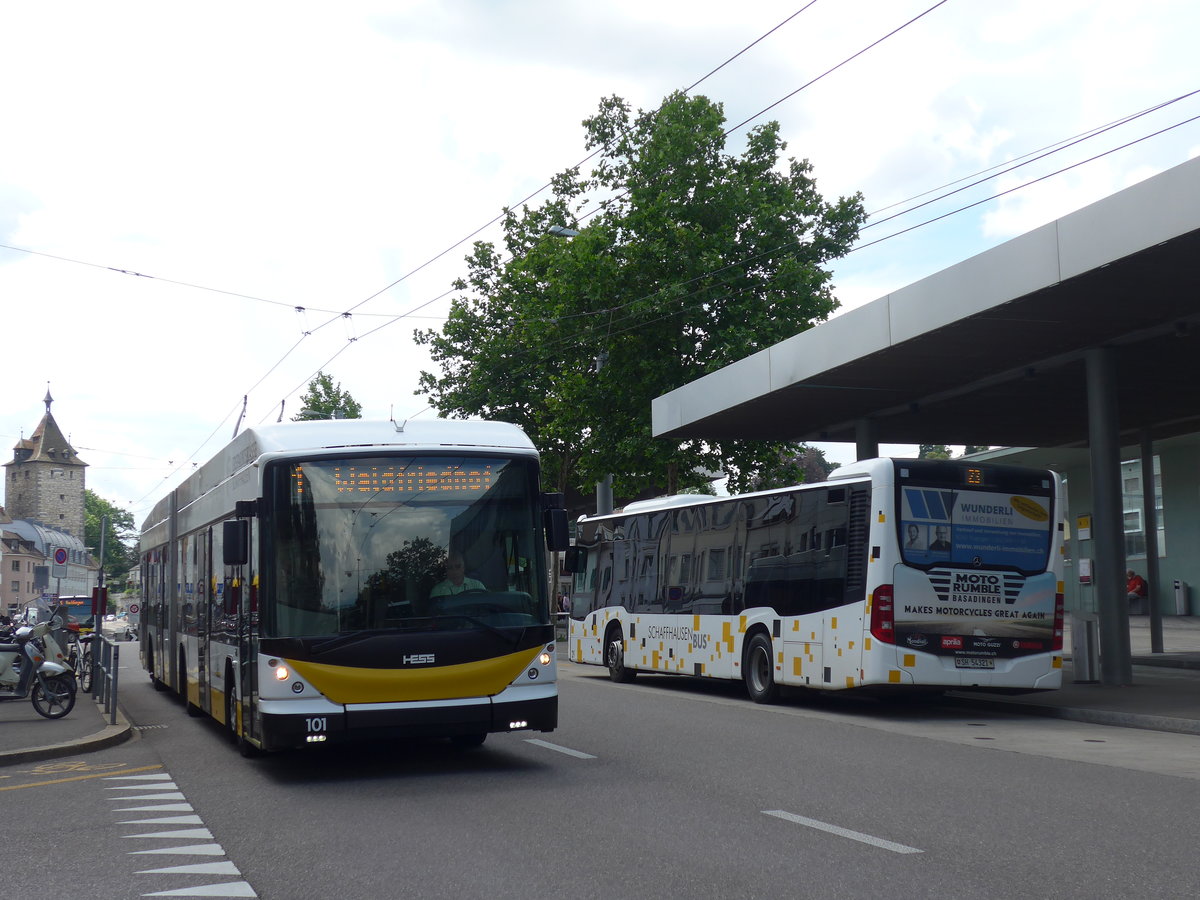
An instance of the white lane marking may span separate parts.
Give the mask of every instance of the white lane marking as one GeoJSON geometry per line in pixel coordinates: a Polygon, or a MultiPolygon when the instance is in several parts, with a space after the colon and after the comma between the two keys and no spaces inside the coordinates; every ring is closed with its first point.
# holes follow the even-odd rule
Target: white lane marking
{"type": "Polygon", "coordinates": [[[540,739],[525,739],[525,742],[581,759],[593,759],[597,758],[596,756],[551,743],[540,739]]]}
{"type": "Polygon", "coordinates": [[[119,825],[130,824],[143,824],[166,825],[170,824],[179,825],[201,825],[204,823],[199,815],[183,815],[181,816],[160,817],[132,820],[125,820],[115,823],[119,825]]]}
{"type": "MultiPolygon", "coordinates": [[[[188,802],[179,803],[150,805],[142,805],[131,807],[120,807],[113,810],[115,812],[148,812],[152,811],[169,812],[190,812],[194,811],[192,806],[188,802]]],[[[124,802],[132,799],[127,797],[117,798],[124,802]]]]}
{"type": "Polygon", "coordinates": [[[128,855],[188,855],[211,856],[224,856],[225,852],[220,844],[212,843],[137,851],[131,851],[128,855]]]}
{"type": "Polygon", "coordinates": [[[121,802],[137,801],[172,800],[179,800],[181,801],[186,799],[183,793],[178,791],[173,792],[133,795],[114,796],[109,798],[121,802]]]}
{"type": "Polygon", "coordinates": [[[212,840],[213,836],[207,828],[200,828],[172,830],[170,831],[123,835],[122,837],[127,839],[142,838],[171,839],[189,839],[212,840]]]}
{"type": "Polygon", "coordinates": [[[103,780],[138,781],[170,781],[172,777],[168,774],[158,773],[160,774],[153,774],[125,776],[109,776],[103,780]]]}
{"type": "Polygon", "coordinates": [[[765,814],[811,828],[851,839],[897,853],[904,854],[922,853],[922,850],[882,839],[877,837],[797,815],[781,810],[762,811],[765,814]]]}
{"type": "Polygon", "coordinates": [[[142,784],[132,785],[116,785],[107,787],[106,790],[113,791],[145,791],[151,789],[157,791],[177,791],[180,789],[173,783],[163,783],[151,785],[142,784]]]}
{"type": "Polygon", "coordinates": [[[216,862],[173,866],[139,871],[134,874],[191,874],[214,875],[242,875],[235,865],[231,861],[216,862]]]}
{"type": "Polygon", "coordinates": [[[144,897],[222,897],[245,898],[257,898],[257,894],[246,881],[223,884],[210,885],[176,890],[172,890],[143,894],[144,897]]]}

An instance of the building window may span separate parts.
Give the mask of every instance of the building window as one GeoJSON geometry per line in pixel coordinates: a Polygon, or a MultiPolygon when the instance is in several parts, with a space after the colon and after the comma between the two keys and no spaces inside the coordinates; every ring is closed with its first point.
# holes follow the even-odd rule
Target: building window
{"type": "Polygon", "coordinates": [[[20,570],[20,560],[13,560],[11,566],[12,571],[19,572],[20,570]]]}
{"type": "MultiPolygon", "coordinates": [[[[1140,459],[1122,462],[1122,507],[1126,557],[1130,559],[1146,559],[1146,537],[1144,515],[1145,506],[1142,488],[1142,467],[1140,459]]],[[[1154,478],[1154,504],[1156,524],[1157,552],[1160,557],[1166,556],[1165,521],[1162,494],[1162,481],[1159,456],[1153,456],[1154,478]]]]}

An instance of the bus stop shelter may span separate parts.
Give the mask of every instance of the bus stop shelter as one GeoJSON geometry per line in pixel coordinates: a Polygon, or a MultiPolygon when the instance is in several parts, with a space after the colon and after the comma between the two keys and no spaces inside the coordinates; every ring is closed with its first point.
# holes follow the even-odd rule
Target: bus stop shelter
{"type": "MultiPolygon", "coordinates": [[[[1143,457],[1143,478],[1152,477],[1153,442],[1200,431],[1200,161],[1199,157],[691,382],[652,401],[652,433],[663,439],[745,439],[855,442],[859,459],[877,455],[879,443],[1003,445],[1012,447],[1087,448],[1090,464],[1102,682],[1131,684],[1120,473],[1122,448],[1135,447],[1143,457]]],[[[1157,551],[1146,553],[1152,586],[1157,578],[1157,551]]]]}

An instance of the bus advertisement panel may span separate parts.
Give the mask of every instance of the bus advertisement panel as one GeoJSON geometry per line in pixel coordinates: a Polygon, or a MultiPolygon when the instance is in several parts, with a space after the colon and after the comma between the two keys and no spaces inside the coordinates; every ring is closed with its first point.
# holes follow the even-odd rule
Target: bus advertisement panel
{"type": "Polygon", "coordinates": [[[948,489],[904,485],[900,489],[900,527],[903,563],[895,571],[895,631],[897,645],[954,658],[958,668],[992,668],[996,658],[1012,658],[1051,650],[1055,636],[1057,580],[1055,573],[1047,570],[1052,541],[1052,498],[994,490],[948,489]]]}

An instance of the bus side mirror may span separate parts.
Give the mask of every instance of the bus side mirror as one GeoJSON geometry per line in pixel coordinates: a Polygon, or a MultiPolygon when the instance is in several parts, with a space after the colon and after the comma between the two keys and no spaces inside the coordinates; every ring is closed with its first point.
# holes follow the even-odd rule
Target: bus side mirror
{"type": "Polygon", "coordinates": [[[561,508],[550,508],[543,511],[544,524],[547,549],[553,552],[565,550],[570,546],[569,530],[566,510],[561,508]]]}
{"type": "Polygon", "coordinates": [[[586,570],[587,553],[587,549],[583,547],[576,546],[567,548],[564,554],[564,561],[562,571],[563,574],[574,574],[586,570]]]}
{"type": "Polygon", "coordinates": [[[247,564],[249,560],[249,523],[244,518],[232,521],[224,521],[223,526],[223,565],[228,566],[239,566],[247,564]]]}

